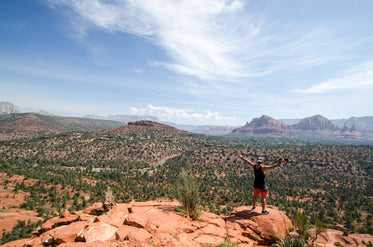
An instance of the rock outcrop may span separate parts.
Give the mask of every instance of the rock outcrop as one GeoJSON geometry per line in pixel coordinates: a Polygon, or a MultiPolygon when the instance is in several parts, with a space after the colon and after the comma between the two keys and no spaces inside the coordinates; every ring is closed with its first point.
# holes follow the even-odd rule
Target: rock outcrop
{"type": "Polygon", "coordinates": [[[224,217],[204,211],[198,220],[191,220],[175,211],[178,201],[152,202],[134,202],[127,204],[118,204],[105,214],[101,203],[97,203],[90,208],[70,214],[66,210],[62,216],[51,219],[44,223],[41,229],[30,238],[11,242],[3,245],[16,247],[21,246],[147,246],[216,246],[222,242],[238,243],[242,246],[253,246],[257,244],[268,245],[272,243],[279,237],[284,237],[293,226],[289,218],[276,208],[270,208],[270,215],[262,215],[255,211],[250,211],[250,207],[237,207],[230,216],[224,217]]]}
{"type": "Polygon", "coordinates": [[[346,123],[344,126],[338,134],[341,137],[347,139],[362,139],[364,138],[361,132],[359,132],[356,128],[354,124],[350,129],[346,123]]]}
{"type": "Polygon", "coordinates": [[[263,116],[259,118],[255,118],[249,123],[247,122],[243,127],[234,129],[232,132],[233,134],[242,133],[247,133],[257,135],[280,135],[284,133],[289,127],[281,122],[270,117],[265,115],[263,115],[263,116]]]}
{"type": "Polygon", "coordinates": [[[368,242],[373,242],[373,236],[368,234],[351,234],[347,236],[344,236],[343,232],[341,231],[331,229],[327,229],[325,232],[321,233],[315,241],[314,240],[313,246],[317,247],[321,247],[338,246],[338,242],[340,246],[367,246],[368,242]]]}
{"type": "Polygon", "coordinates": [[[331,123],[331,121],[324,117],[319,115],[316,115],[311,117],[303,119],[300,123],[292,125],[292,128],[296,129],[300,129],[306,131],[321,131],[326,130],[333,131],[338,130],[338,127],[337,127],[331,123]]]}
{"type": "Polygon", "coordinates": [[[20,111],[17,106],[9,102],[0,102],[0,115],[5,115],[15,113],[20,113],[20,111]]]}

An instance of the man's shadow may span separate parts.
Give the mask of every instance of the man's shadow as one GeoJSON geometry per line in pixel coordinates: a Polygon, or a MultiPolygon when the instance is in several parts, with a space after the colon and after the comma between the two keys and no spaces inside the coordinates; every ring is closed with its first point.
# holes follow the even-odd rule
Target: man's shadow
{"type": "Polygon", "coordinates": [[[234,222],[238,224],[243,228],[247,228],[245,224],[244,226],[242,220],[247,219],[249,220],[253,217],[262,215],[262,214],[252,210],[240,210],[242,211],[237,211],[228,216],[224,218],[225,221],[229,221],[234,222]]]}

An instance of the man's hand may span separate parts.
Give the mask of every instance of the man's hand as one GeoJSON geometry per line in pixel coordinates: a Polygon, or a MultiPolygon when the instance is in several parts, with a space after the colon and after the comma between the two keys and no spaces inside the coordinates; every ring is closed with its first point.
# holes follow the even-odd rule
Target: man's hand
{"type": "Polygon", "coordinates": [[[281,158],[280,157],[279,162],[280,164],[286,161],[284,160],[286,159],[281,158]]]}
{"type": "Polygon", "coordinates": [[[242,155],[238,155],[238,158],[243,159],[243,156],[242,155]]]}

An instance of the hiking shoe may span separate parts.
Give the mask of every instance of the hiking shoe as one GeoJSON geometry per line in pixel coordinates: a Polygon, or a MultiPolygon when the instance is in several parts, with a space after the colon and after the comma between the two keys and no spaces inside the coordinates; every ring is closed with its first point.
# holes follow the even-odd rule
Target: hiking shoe
{"type": "Polygon", "coordinates": [[[256,207],[254,207],[250,210],[252,211],[256,209],[256,207]]]}
{"type": "Polygon", "coordinates": [[[268,215],[269,213],[269,211],[265,211],[267,210],[263,211],[262,212],[263,215],[268,215]]]}

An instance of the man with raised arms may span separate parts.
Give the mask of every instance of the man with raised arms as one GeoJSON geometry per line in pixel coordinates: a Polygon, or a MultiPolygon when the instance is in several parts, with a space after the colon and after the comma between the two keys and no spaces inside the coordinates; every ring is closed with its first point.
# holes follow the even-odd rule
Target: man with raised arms
{"type": "Polygon", "coordinates": [[[238,157],[247,163],[252,167],[254,168],[254,174],[255,178],[254,180],[253,201],[253,206],[252,210],[255,210],[256,206],[256,202],[258,195],[261,195],[262,213],[263,214],[269,214],[269,213],[266,209],[266,197],[268,196],[269,192],[268,188],[265,182],[265,172],[268,170],[273,169],[277,167],[284,162],[285,162],[285,160],[281,158],[278,163],[275,164],[271,166],[264,166],[263,164],[264,158],[262,157],[258,157],[256,164],[253,163],[249,160],[245,158],[244,159],[242,155],[238,155],[238,157]]]}

